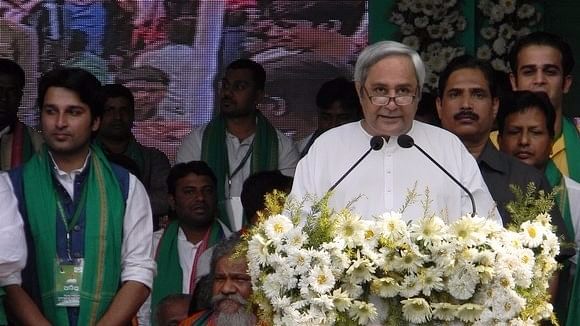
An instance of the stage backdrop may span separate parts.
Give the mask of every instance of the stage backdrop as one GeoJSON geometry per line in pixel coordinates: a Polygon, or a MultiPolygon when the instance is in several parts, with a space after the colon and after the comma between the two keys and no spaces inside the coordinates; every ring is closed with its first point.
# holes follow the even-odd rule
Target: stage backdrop
{"type": "Polygon", "coordinates": [[[226,64],[240,57],[250,58],[262,64],[267,72],[267,98],[259,108],[282,131],[298,141],[316,128],[315,93],[324,81],[341,76],[352,77],[354,63],[360,50],[366,46],[368,25],[367,0],[284,0],[12,0],[1,0],[0,8],[0,57],[13,58],[22,65],[27,75],[25,95],[20,114],[22,120],[33,126],[38,123],[38,113],[35,107],[37,80],[41,73],[59,65],[82,67],[92,72],[104,83],[122,83],[131,89],[135,97],[137,112],[153,112],[152,117],[135,122],[134,132],[140,142],[163,150],[172,160],[182,139],[193,127],[209,121],[219,107],[216,97],[218,83],[226,64]]]}

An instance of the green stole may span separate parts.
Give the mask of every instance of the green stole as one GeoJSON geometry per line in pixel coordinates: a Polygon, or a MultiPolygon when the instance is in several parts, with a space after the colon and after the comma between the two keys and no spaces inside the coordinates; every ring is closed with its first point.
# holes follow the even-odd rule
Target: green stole
{"type": "MultiPolygon", "coordinates": [[[[566,160],[568,169],[569,177],[575,181],[580,182],[580,136],[577,129],[573,123],[569,119],[564,117],[562,120],[562,137],[564,137],[564,142],[566,153],[566,160]]],[[[546,176],[548,177],[546,170],[546,176]]]]}
{"type": "MultiPolygon", "coordinates": [[[[201,160],[206,162],[211,167],[217,178],[219,204],[220,216],[224,217],[223,221],[231,230],[230,220],[228,217],[226,207],[226,182],[230,172],[226,141],[226,123],[222,114],[211,121],[206,127],[203,134],[201,160]]],[[[278,168],[278,138],[276,130],[264,116],[256,109],[257,126],[252,146],[253,151],[251,155],[251,174],[262,171],[274,170],[278,168]]]]}
{"type": "MultiPolygon", "coordinates": [[[[183,273],[179,259],[178,241],[179,225],[177,221],[173,221],[166,228],[160,240],[156,253],[157,273],[153,283],[153,288],[151,296],[151,307],[153,312],[159,302],[168,295],[173,294],[182,293],[183,273]]],[[[198,247],[193,265],[192,273],[196,273],[196,266],[198,257],[206,250],[220,242],[224,237],[224,233],[218,220],[216,218],[198,247]]]]}
{"type": "Polygon", "coordinates": [[[194,317],[196,318],[193,322],[192,320],[191,326],[211,326],[215,325],[215,320],[211,319],[212,315],[213,315],[213,311],[209,309],[203,311],[201,311],[197,313],[194,317]]]}
{"type": "MultiPolygon", "coordinates": [[[[121,265],[121,250],[125,205],[119,183],[104,154],[98,146],[91,146],[90,162],[86,163],[89,170],[87,178],[87,198],[85,212],[85,231],[84,268],[80,294],[80,308],[78,325],[94,325],[107,310],[120,285],[121,265]]],[[[37,272],[44,316],[54,325],[69,325],[67,307],[56,307],[54,274],[57,268],[56,234],[57,216],[56,194],[53,173],[53,161],[44,145],[42,150],[23,166],[23,188],[31,234],[37,250],[42,248],[42,254],[36,255],[37,272]]]]}
{"type": "MultiPolygon", "coordinates": [[[[571,238],[574,239],[575,234],[570,211],[569,199],[563,177],[561,173],[552,161],[550,159],[546,167],[545,174],[551,186],[554,187],[559,186],[560,190],[556,197],[556,202],[561,212],[566,229],[571,238]]],[[[568,306],[568,311],[566,325],[580,325],[580,313],[578,308],[580,304],[580,277],[577,270],[573,282],[573,286],[570,295],[570,300],[568,306]]],[[[580,265],[580,256],[577,255],[576,267],[580,265]]],[[[569,161],[570,156],[567,156],[569,161]]]]}

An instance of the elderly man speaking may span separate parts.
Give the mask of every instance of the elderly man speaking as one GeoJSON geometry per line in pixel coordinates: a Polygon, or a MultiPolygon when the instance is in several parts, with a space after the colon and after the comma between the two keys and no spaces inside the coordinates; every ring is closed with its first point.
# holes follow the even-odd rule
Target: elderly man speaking
{"type": "MultiPolygon", "coordinates": [[[[340,209],[357,198],[350,208],[367,219],[389,211],[402,211],[405,220],[413,220],[424,216],[423,202],[428,198],[430,211],[441,216],[450,222],[474,210],[468,194],[423,154],[409,143],[414,143],[423,149],[473,195],[479,216],[492,216],[500,223],[499,215],[475,161],[457,137],[447,131],[414,120],[425,77],[425,66],[417,52],[403,44],[390,41],[384,41],[368,46],[358,57],[355,69],[355,82],[365,119],[332,129],[319,137],[297,167],[291,195],[299,200],[310,194],[320,198],[332,188],[333,192],[329,202],[331,208],[340,209]],[[375,135],[384,138],[384,145],[374,147],[351,172],[346,173],[371,147],[370,143],[375,135]],[[398,138],[405,134],[413,138],[405,140],[409,148],[404,148],[398,144],[398,138]],[[415,200],[407,204],[410,192],[416,193],[415,200]],[[347,174],[341,182],[335,183],[347,174]]],[[[372,145],[377,145],[375,136],[372,145]]]]}

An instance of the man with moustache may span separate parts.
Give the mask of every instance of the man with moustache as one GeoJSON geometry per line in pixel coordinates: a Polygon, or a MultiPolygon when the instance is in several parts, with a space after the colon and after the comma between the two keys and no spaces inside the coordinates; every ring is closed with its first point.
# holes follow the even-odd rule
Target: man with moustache
{"type": "Polygon", "coordinates": [[[169,193],[169,203],[175,218],[165,230],[160,230],[154,233],[154,247],[158,269],[151,295],[151,309],[146,302],[140,313],[140,317],[142,325],[149,319],[150,311],[155,311],[158,303],[168,295],[179,293],[193,294],[197,279],[205,273],[209,272],[208,266],[202,266],[205,262],[202,256],[206,250],[210,249],[232,233],[218,218],[216,185],[217,179],[207,164],[202,161],[192,161],[187,163],[176,164],[170,171],[167,181],[169,193]]]}
{"type": "Polygon", "coordinates": [[[264,69],[256,62],[246,59],[240,59],[229,64],[222,80],[219,93],[220,101],[220,113],[210,122],[195,129],[183,140],[176,157],[176,162],[188,162],[194,160],[201,160],[207,162],[214,172],[218,180],[217,184],[220,216],[232,231],[238,231],[245,223],[242,217],[240,199],[243,183],[252,173],[267,170],[280,170],[284,175],[292,176],[299,157],[298,153],[291,139],[272,126],[256,107],[264,97],[264,89],[266,77],[264,69]],[[230,208],[237,213],[228,214],[230,208]]]}
{"type": "Polygon", "coordinates": [[[216,246],[212,256],[211,265],[211,288],[212,298],[210,304],[211,308],[196,312],[190,317],[181,322],[179,326],[199,326],[204,325],[227,326],[231,325],[242,326],[251,326],[256,325],[256,316],[247,310],[248,299],[252,290],[251,279],[247,271],[247,262],[245,257],[241,256],[234,257],[235,250],[240,242],[240,236],[236,233],[226,240],[216,246]]]}
{"type": "MultiPolygon", "coordinates": [[[[510,189],[510,185],[515,185],[524,190],[529,183],[533,183],[538,190],[543,190],[547,193],[551,192],[551,188],[543,175],[534,169],[505,154],[498,151],[489,140],[489,135],[499,107],[499,100],[492,67],[486,62],[468,55],[464,55],[453,59],[441,74],[439,80],[439,94],[436,100],[437,111],[443,127],[458,136],[472,155],[477,160],[480,170],[493,198],[496,202],[505,226],[512,220],[505,206],[511,201],[515,200],[515,196],[510,189]]],[[[551,212],[554,224],[558,226],[558,233],[566,234],[561,215],[558,209],[554,208],[551,212]]]]}
{"type": "Polygon", "coordinates": [[[456,136],[442,129],[419,122],[414,119],[425,76],[425,68],[422,60],[416,51],[401,43],[389,41],[382,41],[369,46],[359,55],[355,69],[355,83],[364,114],[363,120],[346,124],[329,130],[320,136],[303,159],[298,164],[291,193],[295,199],[302,200],[308,193],[321,199],[329,189],[369,148],[369,143],[373,136],[381,136],[387,141],[380,150],[371,152],[334,190],[328,202],[331,208],[340,210],[357,198],[350,208],[367,219],[391,211],[399,211],[404,207],[403,217],[407,221],[423,217],[424,209],[420,202],[429,189],[430,210],[451,222],[472,211],[470,199],[465,192],[415,148],[402,148],[397,143],[397,138],[404,133],[413,137],[415,142],[429,153],[473,194],[478,213],[483,216],[494,216],[496,222],[501,223],[493,202],[475,161],[456,136]],[[405,205],[408,195],[411,190],[422,196],[410,205],[405,205]]]}

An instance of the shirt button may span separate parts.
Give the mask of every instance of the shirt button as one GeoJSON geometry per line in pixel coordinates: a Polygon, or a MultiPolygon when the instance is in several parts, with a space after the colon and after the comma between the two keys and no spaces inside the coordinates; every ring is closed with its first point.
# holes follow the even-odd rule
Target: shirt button
{"type": "Polygon", "coordinates": [[[81,229],[82,228],[78,225],[75,225],[73,228],[73,229],[75,232],[79,232],[81,229]]]}
{"type": "Polygon", "coordinates": [[[387,170],[387,174],[391,174],[391,171],[389,170],[387,170]]]}

